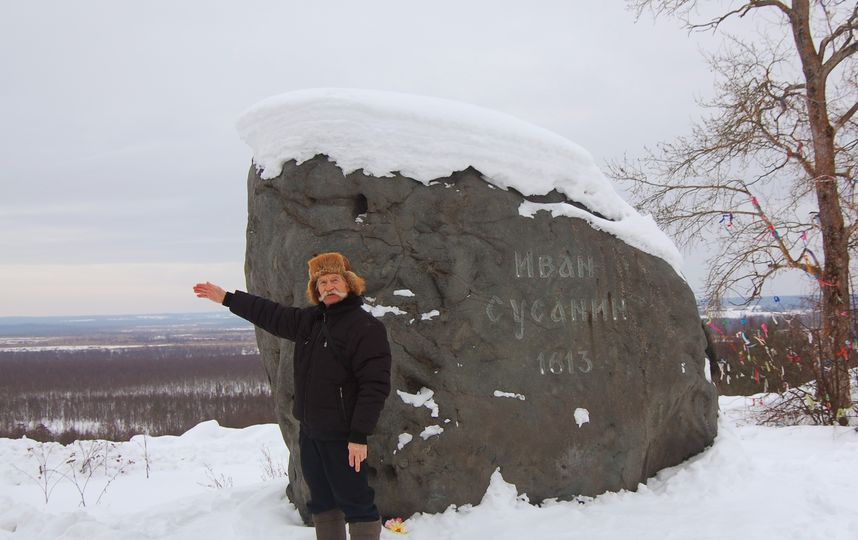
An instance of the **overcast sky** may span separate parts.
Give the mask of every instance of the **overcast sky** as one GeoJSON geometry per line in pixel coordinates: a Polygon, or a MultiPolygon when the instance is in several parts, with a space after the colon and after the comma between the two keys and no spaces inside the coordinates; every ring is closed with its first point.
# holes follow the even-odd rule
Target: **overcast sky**
{"type": "MultiPolygon", "coordinates": [[[[191,284],[208,279],[231,289],[244,287],[243,265],[246,216],[246,174],[252,155],[236,134],[234,122],[243,110],[267,96],[310,87],[352,87],[397,91],[454,99],[503,111],[561,134],[589,150],[599,164],[687,132],[691,121],[701,114],[694,100],[711,92],[712,78],[698,50],[713,43],[707,35],[688,35],[675,21],[644,18],[637,23],[622,1],[369,1],[360,2],[236,1],[130,2],[108,1],[51,1],[3,2],[0,11],[0,280],[3,292],[0,316],[145,313],[211,310],[214,306],[192,296],[191,284]]],[[[694,289],[703,279],[699,265],[686,265],[694,289]]]]}

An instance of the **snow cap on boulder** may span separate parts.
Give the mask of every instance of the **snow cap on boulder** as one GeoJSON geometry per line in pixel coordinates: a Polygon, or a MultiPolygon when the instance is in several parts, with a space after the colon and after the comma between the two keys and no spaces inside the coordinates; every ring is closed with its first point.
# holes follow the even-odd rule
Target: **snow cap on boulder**
{"type": "Polygon", "coordinates": [[[665,260],[681,275],[682,257],[671,240],[661,231],[650,216],[642,216],[619,196],[587,151],[578,145],[550,131],[497,111],[449,100],[381,91],[327,88],[299,90],[266,99],[248,109],[238,120],[237,127],[241,137],[252,149],[254,161],[263,179],[278,177],[285,162],[293,160],[300,164],[320,154],[326,155],[347,174],[359,170],[376,177],[393,176],[395,172],[425,184],[471,167],[479,171],[486,182],[503,189],[514,189],[526,196],[541,196],[556,191],[588,210],[566,203],[546,204],[527,202],[518,210],[522,216],[531,217],[538,211],[583,219],[592,227],[616,236],[628,244],[665,260]]]}

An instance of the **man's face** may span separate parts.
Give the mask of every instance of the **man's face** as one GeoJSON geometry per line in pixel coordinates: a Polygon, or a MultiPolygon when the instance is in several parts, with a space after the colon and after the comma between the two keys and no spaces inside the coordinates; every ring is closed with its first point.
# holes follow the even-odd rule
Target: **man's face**
{"type": "Polygon", "coordinates": [[[317,288],[321,301],[327,306],[334,304],[345,298],[348,294],[348,285],[344,277],[338,274],[324,274],[317,279],[317,288]]]}

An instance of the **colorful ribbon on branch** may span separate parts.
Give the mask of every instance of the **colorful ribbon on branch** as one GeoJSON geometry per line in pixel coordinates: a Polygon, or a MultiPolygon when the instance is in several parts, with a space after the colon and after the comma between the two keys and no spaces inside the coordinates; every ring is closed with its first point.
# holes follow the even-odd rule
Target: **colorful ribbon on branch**
{"type": "Polygon", "coordinates": [[[712,328],[714,330],[719,334],[723,336],[726,336],[726,334],[714,321],[710,321],[706,323],[708,327],[712,328]]]}
{"type": "Polygon", "coordinates": [[[761,217],[767,225],[766,230],[767,231],[760,236],[761,239],[767,233],[771,235],[774,239],[780,239],[780,235],[768,217],[763,211],[756,197],[751,196],[751,200],[752,204],[761,217]]]}

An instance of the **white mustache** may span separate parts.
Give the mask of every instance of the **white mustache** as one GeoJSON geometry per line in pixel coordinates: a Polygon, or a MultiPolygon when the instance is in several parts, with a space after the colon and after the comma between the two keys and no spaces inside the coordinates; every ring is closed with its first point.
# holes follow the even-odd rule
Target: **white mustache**
{"type": "Polygon", "coordinates": [[[330,294],[333,294],[337,296],[341,299],[343,299],[349,294],[346,292],[342,292],[335,290],[333,290],[328,292],[321,295],[320,295],[319,299],[321,302],[324,298],[324,297],[330,294]]]}

